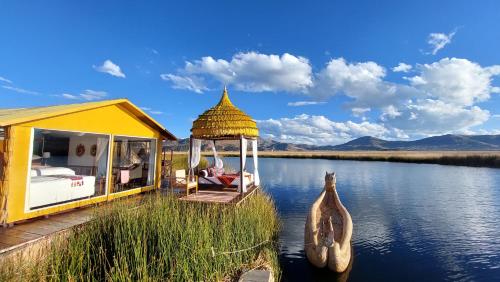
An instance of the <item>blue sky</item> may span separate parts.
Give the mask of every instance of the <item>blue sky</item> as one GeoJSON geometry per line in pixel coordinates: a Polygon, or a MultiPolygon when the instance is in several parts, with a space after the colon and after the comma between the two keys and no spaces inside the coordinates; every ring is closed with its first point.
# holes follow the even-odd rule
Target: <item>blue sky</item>
{"type": "Polygon", "coordinates": [[[338,144],[357,137],[368,135],[389,139],[412,139],[448,133],[481,134],[500,134],[500,17],[500,3],[496,1],[343,1],[189,1],[78,1],[0,1],[0,87],[1,107],[24,107],[78,102],[125,97],[144,109],[179,137],[187,137],[193,119],[218,101],[223,85],[227,83],[232,101],[256,120],[263,136],[289,142],[323,144],[338,144]]]}

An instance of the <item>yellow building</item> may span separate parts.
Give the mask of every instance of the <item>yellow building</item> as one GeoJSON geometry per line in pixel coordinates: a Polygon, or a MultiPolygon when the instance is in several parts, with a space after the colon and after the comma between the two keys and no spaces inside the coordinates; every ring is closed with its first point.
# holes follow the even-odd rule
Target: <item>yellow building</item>
{"type": "Polygon", "coordinates": [[[126,99],[115,100],[56,106],[19,109],[0,109],[0,224],[5,224],[105,201],[158,188],[160,185],[162,140],[175,140],[175,137],[160,124],[126,99]]]}

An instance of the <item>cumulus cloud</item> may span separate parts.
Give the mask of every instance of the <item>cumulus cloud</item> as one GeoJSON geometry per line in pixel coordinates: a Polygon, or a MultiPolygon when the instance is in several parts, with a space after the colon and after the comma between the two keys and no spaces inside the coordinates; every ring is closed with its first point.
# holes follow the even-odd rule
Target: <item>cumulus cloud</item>
{"type": "Polygon", "coordinates": [[[61,97],[72,100],[82,100],[89,101],[100,100],[106,98],[108,94],[104,91],[98,91],[87,89],[88,90],[84,90],[82,93],[76,94],[64,93],[60,95],[61,97]]]}
{"type": "MultiPolygon", "coordinates": [[[[324,66],[313,73],[311,64],[307,58],[296,56],[286,53],[282,55],[269,55],[252,52],[234,54],[230,60],[213,58],[209,56],[196,60],[186,62],[185,66],[174,73],[161,74],[161,78],[172,83],[172,87],[200,93],[209,90],[210,83],[228,83],[237,89],[252,92],[280,91],[307,96],[308,101],[290,102],[286,105],[295,107],[322,104],[335,94],[348,97],[345,107],[352,111],[352,116],[363,119],[365,128],[369,125],[378,125],[387,130],[384,136],[388,138],[415,138],[431,134],[470,132],[490,118],[490,113],[476,104],[489,100],[493,93],[500,93],[500,87],[493,84],[495,78],[500,75],[500,65],[482,66],[475,62],[461,58],[446,58],[426,64],[410,65],[402,62],[390,70],[394,72],[412,73],[405,76],[403,82],[392,82],[387,79],[387,68],[373,61],[350,62],[342,58],[331,58],[324,66]],[[370,111],[370,118],[364,115],[370,111]]],[[[310,142],[313,135],[304,135],[302,126],[313,120],[319,120],[321,116],[298,116],[260,122],[269,129],[269,135],[274,135],[283,140],[310,142]],[[278,123],[287,129],[280,131],[270,131],[278,123]],[[285,119],[296,126],[292,127],[284,123],[285,119]],[[301,129],[294,134],[293,128],[301,129]]],[[[343,125],[351,128],[349,132],[337,130],[335,134],[317,138],[334,142],[355,136],[352,131],[356,124],[346,122],[334,123],[339,127],[343,125]]],[[[326,133],[316,128],[318,136],[326,133]]],[[[447,43],[435,44],[442,49],[447,43]]],[[[447,34],[450,41],[454,33],[447,34]]],[[[432,36],[437,40],[438,36],[432,36]]]]}
{"type": "Polygon", "coordinates": [[[396,110],[395,114],[383,114],[386,126],[397,128],[411,135],[431,135],[449,133],[455,133],[470,129],[470,128],[481,124],[488,120],[490,116],[489,111],[481,109],[477,106],[467,107],[458,107],[454,104],[446,103],[440,100],[424,99],[414,102],[410,102],[400,109],[396,110]]]}
{"type": "Polygon", "coordinates": [[[398,103],[399,100],[407,99],[416,95],[415,90],[411,87],[404,85],[392,83],[384,80],[386,73],[386,69],[374,62],[357,62],[351,63],[342,58],[337,58],[330,61],[323,70],[316,75],[315,86],[309,90],[309,95],[321,99],[325,99],[334,95],[343,94],[355,100],[349,105],[353,107],[381,107],[398,103]]]}
{"type": "Polygon", "coordinates": [[[286,105],[294,107],[302,106],[315,105],[319,105],[324,104],[327,102],[310,101],[299,101],[295,102],[290,102],[286,105]]]}
{"type": "Polygon", "coordinates": [[[0,76],[0,81],[5,83],[12,84],[12,81],[4,77],[0,76]]]}
{"type": "Polygon", "coordinates": [[[477,64],[466,59],[450,58],[444,58],[439,61],[429,64],[418,65],[419,75],[407,78],[414,87],[426,93],[427,96],[439,99],[445,102],[461,106],[469,106],[475,103],[489,99],[491,92],[496,92],[496,87],[491,86],[492,76],[500,74],[500,72],[496,66],[484,68],[477,64]]]}
{"type": "Polygon", "coordinates": [[[109,60],[105,60],[102,65],[98,66],[93,66],[94,69],[100,72],[107,73],[111,75],[117,77],[124,78],[126,77],[124,73],[122,72],[121,68],[110,60],[108,59],[109,60]]]}
{"type": "Polygon", "coordinates": [[[392,68],[392,71],[395,72],[402,72],[406,73],[410,71],[412,68],[412,66],[408,64],[404,63],[399,63],[398,66],[392,68]]]}
{"type": "Polygon", "coordinates": [[[395,106],[391,105],[388,106],[383,108],[382,107],[382,111],[381,120],[386,121],[387,119],[388,118],[393,119],[396,117],[400,116],[401,114],[395,106]]]}
{"type": "Polygon", "coordinates": [[[352,113],[355,117],[360,117],[364,115],[365,113],[371,111],[371,109],[369,108],[361,108],[355,107],[351,109],[352,113]]]}
{"type": "Polygon", "coordinates": [[[355,138],[367,135],[381,137],[391,132],[382,125],[368,122],[356,123],[351,121],[343,122],[334,122],[324,116],[319,116],[303,114],[290,118],[286,118],[262,120],[257,121],[260,131],[264,137],[271,138],[285,142],[322,145],[331,145],[340,144],[355,138]]]}
{"type": "Polygon", "coordinates": [[[208,89],[204,84],[202,79],[195,76],[183,76],[171,74],[161,74],[160,77],[164,80],[172,82],[173,86],[171,86],[175,89],[183,89],[191,91],[198,93],[202,93],[208,89]]]}
{"type": "Polygon", "coordinates": [[[184,68],[179,70],[176,74],[162,74],[163,80],[170,80],[175,88],[192,90],[200,93],[207,89],[206,85],[202,83],[200,77],[207,77],[226,84],[233,85],[236,89],[251,92],[275,91],[298,92],[305,92],[312,84],[312,68],[308,59],[300,56],[296,56],[286,53],[282,55],[273,55],[262,54],[255,52],[247,52],[245,53],[237,53],[229,61],[222,59],[215,59],[209,56],[190,62],[186,62],[184,68]],[[196,87],[188,87],[192,82],[197,80],[196,87]]]}
{"type": "Polygon", "coordinates": [[[432,49],[431,53],[434,55],[437,54],[438,51],[442,49],[447,45],[451,43],[452,39],[456,33],[456,30],[448,34],[440,33],[430,33],[428,37],[427,42],[431,47],[432,49]]]}
{"type": "Polygon", "coordinates": [[[2,88],[6,89],[19,93],[24,94],[35,95],[39,95],[40,93],[38,92],[25,89],[17,87],[7,85],[3,85],[2,88]]]}

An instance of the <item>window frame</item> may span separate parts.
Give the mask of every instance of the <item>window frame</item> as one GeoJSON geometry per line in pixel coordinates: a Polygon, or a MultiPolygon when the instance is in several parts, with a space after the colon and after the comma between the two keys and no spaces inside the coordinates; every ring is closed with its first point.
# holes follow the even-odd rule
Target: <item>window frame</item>
{"type": "Polygon", "coordinates": [[[24,209],[25,213],[36,212],[54,208],[59,207],[81,201],[83,200],[76,200],[68,202],[61,203],[39,208],[35,208],[33,209],[29,207],[29,198],[31,190],[31,172],[32,164],[33,150],[35,130],[43,130],[63,132],[91,134],[96,135],[107,136],[109,141],[108,148],[108,154],[106,172],[105,193],[102,195],[91,197],[88,199],[98,199],[102,198],[107,199],[109,193],[108,189],[109,185],[110,166],[112,161],[111,157],[111,143],[113,140],[113,135],[111,134],[100,133],[84,131],[67,130],[59,129],[36,127],[31,127],[30,132],[30,140],[28,154],[28,162],[26,178],[25,200],[24,205],[24,209]]]}
{"type": "MultiPolygon", "coordinates": [[[[154,139],[155,143],[154,166],[153,173],[153,183],[150,185],[132,188],[127,190],[116,192],[111,192],[110,195],[114,195],[127,194],[131,193],[131,191],[133,191],[150,187],[155,187],[157,179],[156,178],[158,155],[158,139],[160,138],[152,137],[137,136],[125,135],[113,135],[113,151],[111,151],[111,156],[110,154],[111,162],[113,162],[113,159],[115,147],[115,142],[117,137],[120,138],[133,138],[147,140],[152,141],[154,139]]],[[[112,182],[110,186],[114,191],[114,185],[112,182]]]]}

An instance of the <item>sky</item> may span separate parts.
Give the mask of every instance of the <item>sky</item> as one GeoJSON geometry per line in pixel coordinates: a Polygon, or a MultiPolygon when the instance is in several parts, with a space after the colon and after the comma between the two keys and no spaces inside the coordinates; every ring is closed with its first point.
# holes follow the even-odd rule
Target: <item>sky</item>
{"type": "Polygon", "coordinates": [[[234,104],[256,120],[262,137],[286,142],[325,145],[340,144],[355,138],[368,135],[390,140],[410,140],[442,134],[500,134],[500,1],[184,1],[0,1],[0,108],[28,107],[127,98],[165,126],[179,138],[189,137],[193,119],[218,102],[225,84],[234,104]]]}

